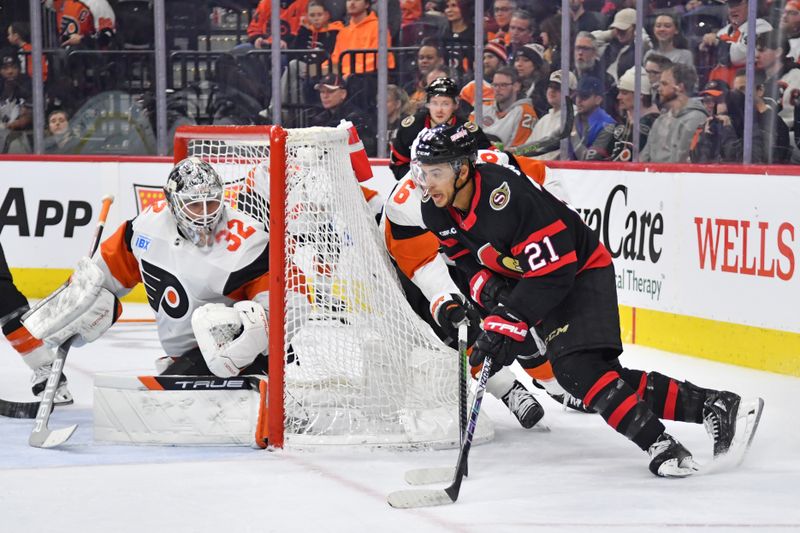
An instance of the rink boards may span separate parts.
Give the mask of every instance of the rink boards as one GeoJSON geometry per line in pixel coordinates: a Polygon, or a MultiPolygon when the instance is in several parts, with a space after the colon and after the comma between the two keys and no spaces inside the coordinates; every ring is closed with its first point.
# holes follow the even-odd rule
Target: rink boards
{"type": "MultiPolygon", "coordinates": [[[[624,341],[785,374],[800,375],[800,324],[792,304],[800,299],[797,264],[800,247],[800,220],[794,200],[800,197],[800,169],[793,167],[745,167],[726,167],[663,165],[595,165],[555,162],[548,172],[548,188],[571,204],[600,237],[614,257],[624,341]]],[[[0,215],[3,247],[19,288],[31,298],[41,297],[64,281],[91,238],[94,217],[104,194],[114,194],[117,200],[109,218],[107,234],[160,197],[160,187],[172,163],[169,158],[135,158],[123,161],[88,156],[68,162],[52,158],[4,158],[0,158],[0,175],[3,182],[0,215]]],[[[374,161],[375,187],[387,193],[393,181],[384,161],[374,161]]],[[[135,289],[127,299],[145,302],[143,291],[135,289]]]]}

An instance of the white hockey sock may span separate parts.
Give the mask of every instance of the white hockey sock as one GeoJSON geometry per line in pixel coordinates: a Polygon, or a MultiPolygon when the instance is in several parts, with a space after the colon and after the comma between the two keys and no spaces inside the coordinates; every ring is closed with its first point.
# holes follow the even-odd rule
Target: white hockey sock
{"type": "Polygon", "coordinates": [[[514,373],[509,368],[504,367],[492,376],[487,382],[486,389],[491,395],[499,399],[506,395],[513,386],[516,380],[514,373]]]}

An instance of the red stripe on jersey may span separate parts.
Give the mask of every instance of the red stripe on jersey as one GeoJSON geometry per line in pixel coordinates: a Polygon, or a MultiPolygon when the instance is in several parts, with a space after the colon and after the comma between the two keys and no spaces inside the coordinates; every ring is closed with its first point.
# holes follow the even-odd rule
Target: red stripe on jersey
{"type": "Polygon", "coordinates": [[[636,394],[632,394],[622,402],[612,413],[608,420],[608,424],[616,430],[622,420],[635,406],[639,400],[636,394]]]}
{"type": "Polygon", "coordinates": [[[637,390],[637,394],[640,399],[643,399],[647,381],[648,374],[646,372],[642,372],[642,373],[639,386],[637,390]]]}
{"type": "Polygon", "coordinates": [[[440,238],[439,240],[442,245],[450,247],[458,244],[458,240],[451,238],[442,239],[440,238]]]}
{"type": "Polygon", "coordinates": [[[527,245],[533,242],[533,243],[541,241],[544,237],[556,235],[558,233],[566,229],[565,223],[560,219],[547,226],[529,235],[526,240],[512,247],[511,251],[514,256],[521,254],[527,245]]]}
{"type": "Polygon", "coordinates": [[[590,256],[582,268],[577,272],[579,273],[585,270],[596,268],[602,268],[608,266],[612,263],[612,258],[610,254],[603,244],[599,242],[598,246],[590,256]]]}
{"type": "Polygon", "coordinates": [[[674,379],[670,379],[664,407],[664,419],[675,420],[675,411],[678,393],[678,385],[674,379]]]}
{"type": "Polygon", "coordinates": [[[475,212],[479,203],[481,194],[481,178],[480,174],[476,169],[474,178],[475,182],[475,187],[470,209],[466,217],[462,218],[459,212],[452,206],[448,207],[451,217],[456,220],[460,227],[465,230],[470,230],[477,220],[477,216],[475,212]]]}
{"type": "Polygon", "coordinates": [[[391,146],[391,153],[396,160],[398,162],[402,164],[411,162],[410,158],[405,156],[401,154],[395,149],[393,143],[391,146]]]}
{"type": "Polygon", "coordinates": [[[525,272],[523,275],[524,278],[538,277],[546,275],[566,265],[577,262],[577,256],[575,250],[559,258],[559,260],[532,271],[525,272]]]}
{"type": "Polygon", "coordinates": [[[584,396],[583,400],[584,404],[588,406],[596,395],[610,383],[619,378],[619,374],[614,371],[609,371],[600,377],[584,396]]]}
{"type": "Polygon", "coordinates": [[[469,249],[464,249],[452,255],[448,255],[447,257],[452,260],[454,260],[460,257],[469,253],[469,249]]]}

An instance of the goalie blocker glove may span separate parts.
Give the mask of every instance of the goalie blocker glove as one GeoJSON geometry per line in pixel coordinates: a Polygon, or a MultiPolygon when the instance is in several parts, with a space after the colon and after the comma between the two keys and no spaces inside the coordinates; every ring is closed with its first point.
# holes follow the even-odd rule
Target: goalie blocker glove
{"type": "Polygon", "coordinates": [[[528,325],[506,306],[499,305],[484,319],[483,328],[474,345],[470,359],[470,363],[473,367],[482,364],[488,355],[495,363],[493,369],[512,364],[519,355],[525,355],[538,352],[533,336],[529,334],[528,325]]]}
{"type": "Polygon", "coordinates": [[[433,298],[430,307],[431,314],[436,323],[440,326],[446,335],[452,339],[457,339],[459,325],[465,321],[468,325],[468,344],[472,344],[476,339],[479,328],[480,320],[480,316],[474,307],[463,295],[456,293],[444,293],[433,298]]]}

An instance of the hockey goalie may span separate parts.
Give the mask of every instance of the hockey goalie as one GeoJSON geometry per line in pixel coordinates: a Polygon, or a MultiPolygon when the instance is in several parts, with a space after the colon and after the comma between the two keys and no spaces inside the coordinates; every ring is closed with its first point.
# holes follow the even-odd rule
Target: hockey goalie
{"type": "MultiPolygon", "coordinates": [[[[166,199],[149,207],[133,219],[123,223],[114,234],[102,243],[99,254],[80,260],[69,286],[26,319],[25,324],[35,336],[55,346],[75,334],[85,343],[98,338],[114,321],[96,321],[95,317],[106,316],[108,310],[119,306],[119,298],[141,282],[145,288],[149,304],[154,312],[159,339],[166,355],[156,362],[156,369],[163,375],[211,375],[222,377],[265,373],[268,342],[267,314],[268,296],[268,234],[263,224],[250,216],[225,204],[223,183],[215,170],[207,163],[197,158],[187,158],[172,168],[164,188],[166,199]]],[[[295,304],[303,306],[304,297],[298,292],[295,304]]]]}

